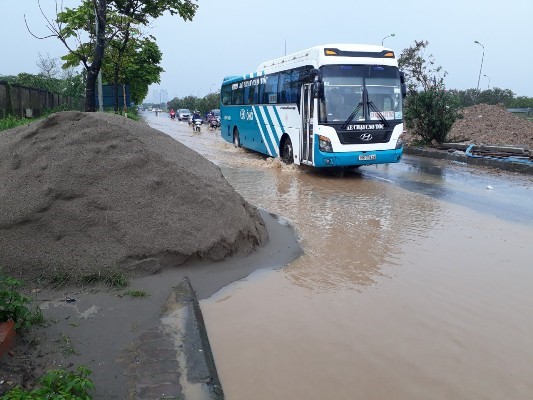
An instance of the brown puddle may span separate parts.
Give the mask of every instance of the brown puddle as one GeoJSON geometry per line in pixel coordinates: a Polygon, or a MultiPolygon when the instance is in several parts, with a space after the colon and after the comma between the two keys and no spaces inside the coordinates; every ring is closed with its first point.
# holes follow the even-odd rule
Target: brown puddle
{"type": "MultiPolygon", "coordinates": [[[[396,245],[394,258],[385,248],[381,259],[371,252],[354,252],[353,257],[342,262],[342,258],[305,256],[282,270],[264,272],[230,286],[202,304],[219,375],[228,399],[358,399],[524,399],[533,396],[533,316],[530,311],[533,307],[530,285],[533,275],[530,265],[532,235],[530,230],[466,213],[458,207],[444,211],[439,224],[430,231],[404,232],[410,239],[396,245]]],[[[341,243],[347,238],[340,233],[335,242],[341,243]]],[[[329,247],[330,255],[340,248],[329,247]]]]}

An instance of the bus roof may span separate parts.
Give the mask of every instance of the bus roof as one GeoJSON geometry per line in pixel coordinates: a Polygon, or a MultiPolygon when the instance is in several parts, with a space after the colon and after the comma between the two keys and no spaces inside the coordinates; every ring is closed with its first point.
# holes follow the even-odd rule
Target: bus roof
{"type": "Polygon", "coordinates": [[[258,66],[258,71],[272,72],[289,68],[299,66],[306,64],[310,64],[317,68],[322,65],[331,64],[379,64],[397,66],[397,62],[394,53],[392,49],[377,45],[359,44],[326,44],[312,47],[304,50],[264,62],[258,66]],[[353,60],[357,56],[357,61],[353,60]]]}
{"type": "Polygon", "coordinates": [[[334,64],[357,64],[398,66],[397,61],[393,50],[379,45],[359,44],[327,44],[316,46],[274,59],[260,64],[256,72],[240,76],[228,76],[224,78],[223,83],[237,82],[244,79],[248,79],[262,76],[267,74],[308,65],[318,68],[323,65],[334,64]]]}

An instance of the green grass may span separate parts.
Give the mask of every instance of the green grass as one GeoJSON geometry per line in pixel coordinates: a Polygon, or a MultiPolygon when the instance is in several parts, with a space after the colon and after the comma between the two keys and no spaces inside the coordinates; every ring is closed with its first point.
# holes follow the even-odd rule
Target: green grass
{"type": "Polygon", "coordinates": [[[69,400],[89,400],[93,398],[90,392],[94,389],[95,385],[88,376],[92,373],[86,366],[79,366],[77,373],[63,369],[51,370],[39,379],[40,387],[29,391],[25,390],[20,387],[17,387],[11,390],[1,398],[5,400],[35,400],[46,399],[69,400]]]}
{"type": "Polygon", "coordinates": [[[122,273],[115,270],[109,271],[99,271],[95,273],[88,274],[81,277],[81,283],[86,284],[92,284],[103,283],[111,287],[120,288],[124,288],[129,285],[129,279],[122,273]]]}
{"type": "MultiPolygon", "coordinates": [[[[29,119],[16,116],[8,116],[4,118],[0,118],[0,132],[6,130],[14,128],[19,126],[26,125],[30,123],[47,117],[54,113],[61,111],[67,111],[64,107],[60,107],[52,110],[43,111],[41,116],[36,118],[29,119]]],[[[127,110],[127,116],[128,118],[139,122],[141,118],[139,116],[136,108],[132,107],[127,110]]],[[[114,109],[106,109],[105,112],[114,113],[114,109]]],[[[120,114],[122,116],[122,109],[120,114]]]]}
{"type": "Polygon", "coordinates": [[[76,350],[72,343],[72,342],[69,336],[62,334],[61,337],[57,342],[60,342],[62,349],[62,351],[65,356],[74,355],[79,355],[76,350]]]}
{"type": "Polygon", "coordinates": [[[149,294],[144,291],[138,290],[127,290],[123,295],[129,296],[133,298],[144,298],[149,296],[149,294]]]}
{"type": "Polygon", "coordinates": [[[0,121],[0,131],[2,131],[10,129],[15,127],[24,125],[28,124],[33,121],[31,120],[25,119],[18,117],[12,116],[8,116],[5,118],[1,118],[0,121]]]}

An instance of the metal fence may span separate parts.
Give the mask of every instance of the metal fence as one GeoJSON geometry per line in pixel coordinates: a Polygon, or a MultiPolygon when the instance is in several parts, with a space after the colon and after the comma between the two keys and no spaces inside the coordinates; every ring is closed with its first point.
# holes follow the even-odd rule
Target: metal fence
{"type": "Polygon", "coordinates": [[[69,109],[81,109],[83,100],[75,98],[64,96],[41,89],[32,88],[10,83],[4,81],[0,81],[0,119],[10,115],[24,117],[40,117],[45,110],[50,110],[58,107],[63,106],[69,109]]]}
{"type": "Polygon", "coordinates": [[[510,108],[506,110],[520,117],[529,119],[533,117],[533,108],[510,108]]]}

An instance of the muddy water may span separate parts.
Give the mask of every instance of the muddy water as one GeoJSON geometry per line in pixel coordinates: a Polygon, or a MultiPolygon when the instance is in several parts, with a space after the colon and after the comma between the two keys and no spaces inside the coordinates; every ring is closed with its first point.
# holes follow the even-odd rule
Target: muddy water
{"type": "Polygon", "coordinates": [[[226,144],[217,135],[205,131],[194,137],[185,124],[170,126],[157,120],[153,126],[165,131],[220,165],[227,180],[252,204],[283,216],[292,223],[306,254],[282,269],[258,271],[242,281],[235,282],[201,303],[219,374],[227,399],[522,399],[533,398],[533,236],[533,182],[531,178],[473,171],[462,166],[428,161],[424,169],[416,158],[396,165],[364,168],[340,178],[300,168],[288,167],[226,144]]]}

